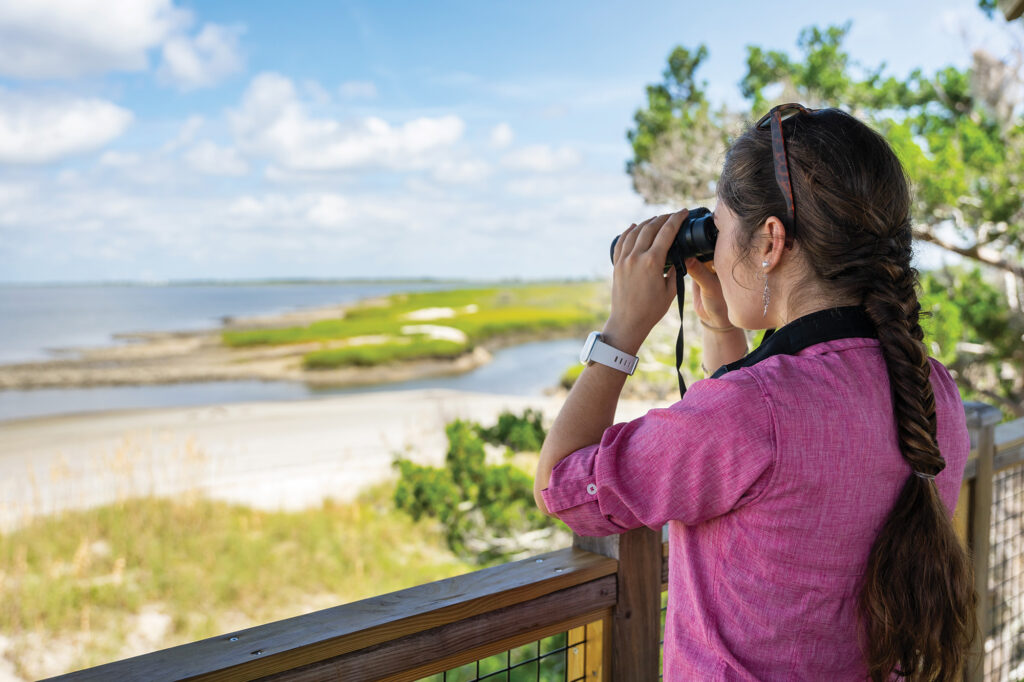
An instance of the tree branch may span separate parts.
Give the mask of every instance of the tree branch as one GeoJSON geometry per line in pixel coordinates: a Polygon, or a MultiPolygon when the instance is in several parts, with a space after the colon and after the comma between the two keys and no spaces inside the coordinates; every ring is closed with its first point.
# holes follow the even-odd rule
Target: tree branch
{"type": "Polygon", "coordinates": [[[922,227],[918,226],[913,229],[913,237],[922,241],[931,243],[952,252],[1013,274],[1018,277],[1024,278],[1024,265],[1016,263],[1001,257],[990,249],[983,249],[977,245],[969,247],[961,247],[943,240],[922,227]]]}
{"type": "Polygon", "coordinates": [[[956,370],[955,374],[958,384],[965,386],[980,397],[987,398],[1018,417],[1024,417],[1024,397],[1019,394],[1011,396],[1006,396],[990,388],[980,387],[976,381],[972,380],[964,370],[972,363],[955,362],[956,370]]]}

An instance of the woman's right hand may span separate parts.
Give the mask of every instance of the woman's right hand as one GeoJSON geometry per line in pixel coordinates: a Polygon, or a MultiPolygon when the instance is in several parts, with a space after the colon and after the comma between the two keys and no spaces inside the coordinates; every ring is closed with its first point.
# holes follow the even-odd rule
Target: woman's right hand
{"type": "Polygon", "coordinates": [[[728,328],[732,326],[729,320],[728,309],[718,275],[712,268],[695,258],[685,260],[687,271],[692,281],[692,295],[694,310],[700,320],[711,327],[716,328],[728,328]]]}
{"type": "Polygon", "coordinates": [[[704,324],[704,342],[702,348],[702,366],[707,374],[711,374],[716,368],[735,361],[746,355],[747,349],[746,336],[743,330],[731,324],[719,277],[713,269],[692,257],[685,262],[688,273],[693,281],[693,306],[698,317],[704,324]]]}

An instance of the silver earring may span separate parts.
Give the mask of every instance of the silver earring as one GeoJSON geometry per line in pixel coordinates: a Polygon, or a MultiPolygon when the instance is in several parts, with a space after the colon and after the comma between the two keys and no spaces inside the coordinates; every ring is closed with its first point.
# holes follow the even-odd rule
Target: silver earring
{"type": "MultiPolygon", "coordinates": [[[[768,284],[767,273],[765,273],[765,287],[763,293],[763,317],[767,317],[766,316],[770,301],[770,292],[768,284]]],[[[766,268],[768,264],[768,260],[764,260],[761,266],[766,268]]]]}

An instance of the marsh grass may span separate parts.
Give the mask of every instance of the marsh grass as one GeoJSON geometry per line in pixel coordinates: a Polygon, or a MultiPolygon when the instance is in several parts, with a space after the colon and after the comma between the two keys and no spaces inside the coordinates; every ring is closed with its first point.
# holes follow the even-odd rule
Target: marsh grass
{"type": "Polygon", "coordinates": [[[406,343],[396,342],[360,345],[315,351],[305,354],[303,360],[303,366],[307,369],[326,369],[347,366],[370,367],[390,362],[411,359],[440,358],[452,358],[460,355],[466,351],[466,345],[451,341],[418,337],[414,340],[406,343]]]}
{"type": "Polygon", "coordinates": [[[435,292],[402,293],[355,305],[342,318],[318,321],[308,325],[271,329],[224,331],[221,342],[232,348],[319,342],[323,344],[357,340],[361,337],[386,337],[384,342],[358,344],[309,352],[303,357],[306,369],[326,369],[348,366],[371,366],[390,362],[433,357],[451,357],[468,351],[478,344],[505,335],[525,335],[578,330],[598,321],[605,305],[602,301],[607,285],[599,281],[519,285],[435,292]],[[445,341],[421,334],[402,334],[403,327],[421,323],[409,315],[427,309],[450,309],[448,315],[425,322],[452,328],[465,334],[466,342],[445,341]]]}
{"type": "Polygon", "coordinates": [[[37,670],[18,662],[20,653],[29,656],[26,634],[53,645],[63,639],[89,642],[68,670],[121,658],[125,639],[131,635],[135,614],[154,605],[171,620],[160,648],[375,595],[472,570],[446,550],[435,523],[415,522],[392,508],[393,484],[377,486],[352,503],[325,502],[321,507],[297,512],[267,512],[188,495],[176,500],[152,498],[126,500],[117,504],[38,519],[19,530],[0,536],[0,630],[14,642],[9,656],[31,678],[65,671],[37,670]],[[320,605],[309,607],[315,597],[320,605]]]}

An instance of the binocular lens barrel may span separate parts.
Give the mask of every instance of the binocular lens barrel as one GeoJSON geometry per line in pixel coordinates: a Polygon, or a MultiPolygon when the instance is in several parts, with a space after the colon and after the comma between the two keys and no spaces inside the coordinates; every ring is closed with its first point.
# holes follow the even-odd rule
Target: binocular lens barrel
{"type": "MultiPolygon", "coordinates": [[[[691,209],[688,216],[681,226],[674,242],[670,248],[668,253],[664,270],[667,271],[674,264],[678,264],[685,274],[685,267],[683,263],[687,258],[696,257],[699,261],[706,262],[713,258],[718,232],[710,210],[705,207],[691,209]]],[[[613,264],[615,246],[619,237],[612,240],[610,254],[613,264]]]]}

